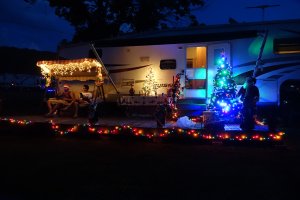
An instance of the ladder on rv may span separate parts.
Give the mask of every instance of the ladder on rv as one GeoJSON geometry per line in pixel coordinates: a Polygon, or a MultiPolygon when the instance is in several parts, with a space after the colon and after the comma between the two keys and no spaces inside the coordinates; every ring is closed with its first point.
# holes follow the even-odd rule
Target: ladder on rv
{"type": "Polygon", "coordinates": [[[257,72],[259,68],[262,64],[262,60],[261,60],[264,49],[268,35],[268,30],[265,30],[264,37],[261,45],[260,50],[256,63],[255,68],[254,68],[252,77],[255,78],[257,74],[257,72]]]}
{"type": "MultiPolygon", "coordinates": [[[[102,69],[108,77],[114,88],[118,96],[119,94],[119,92],[116,86],[109,73],[109,72],[102,61],[95,47],[94,48],[94,44],[91,43],[90,45],[93,52],[96,57],[96,58],[101,65],[102,65],[102,69]]],[[[102,91],[103,93],[103,89],[102,87],[102,91]]]]}

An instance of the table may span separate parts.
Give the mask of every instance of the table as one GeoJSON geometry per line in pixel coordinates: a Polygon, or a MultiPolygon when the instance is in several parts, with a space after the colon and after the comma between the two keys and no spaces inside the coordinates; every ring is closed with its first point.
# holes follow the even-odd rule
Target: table
{"type": "Polygon", "coordinates": [[[133,106],[142,106],[140,105],[149,106],[155,106],[161,104],[163,104],[167,99],[169,102],[170,98],[171,97],[161,96],[122,96],[120,101],[120,105],[133,106]]]}
{"type": "Polygon", "coordinates": [[[120,100],[120,105],[125,107],[125,111],[128,116],[134,116],[132,115],[141,116],[153,116],[154,113],[156,109],[158,104],[164,104],[166,100],[169,101],[171,100],[171,97],[161,96],[122,96],[120,100]]]}

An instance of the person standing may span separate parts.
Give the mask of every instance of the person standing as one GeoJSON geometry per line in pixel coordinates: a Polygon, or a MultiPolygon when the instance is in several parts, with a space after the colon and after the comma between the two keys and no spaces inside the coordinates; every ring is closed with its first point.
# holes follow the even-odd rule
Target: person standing
{"type": "Polygon", "coordinates": [[[257,109],[256,104],[259,100],[259,98],[260,96],[258,87],[254,84],[256,84],[256,79],[252,77],[248,77],[246,81],[247,81],[247,84],[244,98],[243,102],[242,115],[242,122],[240,126],[243,130],[253,130],[255,126],[255,117],[257,109]]]}

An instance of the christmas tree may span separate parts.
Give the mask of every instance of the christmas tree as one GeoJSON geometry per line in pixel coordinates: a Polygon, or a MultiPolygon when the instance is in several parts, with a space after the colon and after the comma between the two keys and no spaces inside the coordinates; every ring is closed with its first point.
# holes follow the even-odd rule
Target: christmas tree
{"type": "Polygon", "coordinates": [[[181,91],[182,87],[181,89],[180,79],[183,74],[184,73],[178,73],[175,78],[175,80],[173,84],[171,89],[172,91],[172,101],[170,102],[170,106],[172,113],[172,117],[171,115],[172,120],[178,120],[176,119],[180,116],[178,116],[178,109],[176,105],[177,101],[180,97],[181,91]]]}
{"type": "Polygon", "coordinates": [[[238,108],[236,100],[236,84],[232,77],[232,67],[228,64],[227,60],[224,55],[223,53],[218,61],[217,73],[214,78],[213,83],[214,88],[210,103],[208,106],[209,109],[217,111],[220,117],[221,116],[232,116],[237,114],[238,110],[238,108]]]}
{"type": "Polygon", "coordinates": [[[142,88],[143,94],[145,94],[147,96],[153,96],[157,94],[157,87],[154,74],[152,70],[152,68],[150,68],[150,72],[149,73],[146,77],[145,81],[142,88]]]}

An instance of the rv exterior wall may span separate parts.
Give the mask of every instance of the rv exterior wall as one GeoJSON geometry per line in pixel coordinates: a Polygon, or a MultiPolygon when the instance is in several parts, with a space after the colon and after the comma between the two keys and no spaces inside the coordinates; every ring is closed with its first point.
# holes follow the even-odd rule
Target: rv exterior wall
{"type": "MultiPolygon", "coordinates": [[[[182,34],[180,44],[168,44],[158,45],[105,47],[101,48],[103,62],[109,70],[121,93],[128,94],[130,87],[130,83],[134,83],[135,94],[138,94],[142,87],[150,68],[152,68],[156,81],[161,86],[158,90],[156,94],[167,93],[167,89],[172,82],[175,75],[186,70],[187,62],[190,67],[192,61],[188,60],[186,52],[188,47],[207,47],[207,87],[206,96],[209,100],[213,90],[213,80],[216,73],[216,67],[214,63],[214,58],[215,50],[224,48],[226,57],[233,68],[233,76],[239,88],[243,84],[247,76],[251,76],[257,60],[263,38],[259,33],[256,38],[252,36],[246,37],[239,36],[235,38],[223,40],[204,42],[184,43],[182,34]],[[166,60],[169,59],[176,59],[176,69],[160,69],[160,60],[166,60]]],[[[258,71],[257,80],[257,85],[260,90],[261,97],[259,103],[262,104],[266,103],[279,104],[280,100],[280,87],[285,81],[292,80],[300,80],[300,56],[296,53],[284,54],[274,53],[273,48],[273,39],[284,39],[299,38],[300,27],[299,20],[289,20],[281,22],[271,22],[267,25],[259,23],[239,24],[240,25],[226,27],[226,32],[235,31],[252,30],[262,34],[267,27],[269,32],[262,58],[263,62],[258,71]]],[[[90,49],[89,44],[83,44],[64,48],[59,51],[60,56],[67,58],[80,58],[89,56],[90,49]]],[[[188,93],[186,88],[184,95],[197,96],[198,93],[193,90],[188,91],[188,93]]],[[[224,29],[215,30],[208,27],[206,31],[223,33],[224,29]]],[[[106,93],[114,93],[115,91],[111,87],[106,93]]],[[[181,82],[181,86],[185,85],[183,76],[181,82]]],[[[107,85],[106,90],[111,86],[107,85]]],[[[176,33],[172,31],[172,36],[176,33]]],[[[200,42],[203,39],[199,37],[200,42]]]]}
{"type": "MultiPolygon", "coordinates": [[[[185,60],[185,50],[177,47],[183,45],[171,44],[167,45],[136,46],[117,47],[110,47],[102,48],[103,55],[102,59],[108,69],[112,72],[118,72],[116,73],[111,73],[111,76],[120,90],[119,91],[124,94],[128,93],[129,87],[131,85],[127,85],[123,82],[129,79],[133,81],[136,94],[142,93],[143,84],[151,68],[154,74],[155,81],[157,82],[158,86],[157,94],[166,94],[168,89],[172,83],[173,77],[184,70],[186,65],[185,60]],[[176,69],[160,69],[160,60],[175,59],[176,61],[176,69]]],[[[181,85],[184,85],[183,79],[181,85]]],[[[113,93],[112,89],[109,93],[113,93]]]]}
{"type": "Polygon", "coordinates": [[[90,48],[90,44],[86,43],[83,43],[79,44],[75,44],[68,47],[61,48],[58,50],[59,56],[64,58],[67,59],[77,59],[86,58],[90,57],[89,53],[91,49],[90,48]]]}

